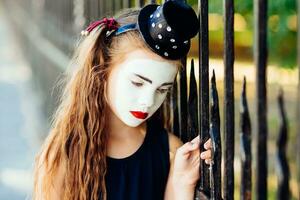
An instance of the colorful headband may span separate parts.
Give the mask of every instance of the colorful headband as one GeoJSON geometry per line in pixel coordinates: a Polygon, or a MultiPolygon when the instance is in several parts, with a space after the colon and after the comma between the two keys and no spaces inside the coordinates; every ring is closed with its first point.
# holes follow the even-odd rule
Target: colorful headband
{"type": "Polygon", "coordinates": [[[102,24],[103,24],[107,27],[108,31],[113,31],[118,29],[117,25],[117,21],[113,18],[104,18],[101,20],[99,20],[92,23],[84,30],[81,33],[81,35],[87,36],[92,30],[102,24]]]}

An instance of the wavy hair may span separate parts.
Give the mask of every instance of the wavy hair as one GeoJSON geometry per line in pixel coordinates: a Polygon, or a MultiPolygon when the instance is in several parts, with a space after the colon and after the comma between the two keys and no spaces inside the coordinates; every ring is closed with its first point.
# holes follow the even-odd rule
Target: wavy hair
{"type": "MultiPolygon", "coordinates": [[[[129,31],[123,34],[109,38],[106,37],[107,27],[101,25],[90,33],[87,37],[83,38],[77,47],[63,81],[64,85],[59,105],[53,117],[50,132],[45,141],[39,153],[36,157],[33,199],[41,199],[46,200],[50,199],[51,188],[53,188],[54,180],[58,173],[59,169],[63,169],[62,178],[63,182],[61,199],[72,200],[106,199],[105,175],[107,166],[106,159],[107,139],[108,135],[106,131],[106,114],[108,107],[106,95],[106,86],[111,65],[123,59],[127,53],[136,49],[141,48],[150,51],[137,31],[129,31]]],[[[139,10],[124,10],[116,19],[120,26],[127,24],[136,22],[139,10]]],[[[155,114],[151,120],[155,120],[159,114],[155,114]]],[[[180,61],[169,61],[175,62],[178,67],[180,61]]]]}

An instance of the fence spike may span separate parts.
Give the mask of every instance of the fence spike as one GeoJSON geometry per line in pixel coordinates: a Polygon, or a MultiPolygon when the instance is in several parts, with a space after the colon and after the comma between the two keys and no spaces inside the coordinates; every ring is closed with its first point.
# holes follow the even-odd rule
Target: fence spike
{"type": "Polygon", "coordinates": [[[290,173],[290,172],[286,155],[286,151],[288,136],[288,132],[287,121],[286,112],[284,106],[284,105],[283,91],[281,87],[280,92],[278,98],[279,109],[280,113],[280,118],[281,120],[279,134],[277,141],[277,151],[276,155],[277,161],[277,170],[278,182],[277,199],[279,200],[283,200],[290,199],[289,183],[290,173]]]}
{"type": "Polygon", "coordinates": [[[218,93],[216,85],[215,73],[213,69],[213,75],[211,79],[211,113],[210,131],[210,135],[212,143],[212,161],[210,165],[210,179],[211,185],[210,183],[211,190],[210,197],[211,195],[211,200],[220,200],[222,199],[221,192],[222,185],[221,184],[221,166],[222,150],[221,146],[220,125],[219,103],[218,93]]]}
{"type": "Polygon", "coordinates": [[[189,141],[198,135],[199,131],[198,130],[198,109],[197,102],[198,104],[197,89],[197,85],[195,77],[194,68],[194,61],[192,58],[191,63],[190,78],[189,83],[190,81],[189,88],[188,107],[188,116],[187,121],[188,119],[187,132],[187,136],[186,140],[189,141]]]}
{"type": "Polygon", "coordinates": [[[187,76],[186,72],[187,70],[186,61],[186,57],[182,59],[182,64],[183,66],[178,75],[178,78],[179,80],[177,84],[177,93],[178,91],[177,100],[178,113],[180,113],[179,117],[178,115],[179,127],[179,132],[180,138],[184,143],[184,138],[182,138],[186,135],[187,131],[187,76]]]}
{"type": "Polygon", "coordinates": [[[244,75],[242,94],[241,92],[240,111],[240,141],[241,163],[241,180],[240,195],[242,200],[251,200],[252,194],[252,188],[251,190],[252,182],[252,174],[251,170],[252,170],[251,164],[252,166],[251,141],[251,122],[248,107],[246,92],[246,78],[244,75]]]}

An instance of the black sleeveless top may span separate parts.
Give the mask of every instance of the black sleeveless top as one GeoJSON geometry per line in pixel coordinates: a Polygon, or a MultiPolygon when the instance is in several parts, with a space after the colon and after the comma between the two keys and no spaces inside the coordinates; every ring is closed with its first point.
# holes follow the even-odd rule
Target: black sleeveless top
{"type": "Polygon", "coordinates": [[[163,200],[164,196],[164,193],[168,177],[170,164],[169,159],[169,144],[167,131],[163,128],[154,127],[151,123],[147,123],[147,128],[146,135],[142,144],[135,153],[125,158],[119,159],[107,157],[107,173],[105,178],[107,191],[107,200],[163,200]]]}

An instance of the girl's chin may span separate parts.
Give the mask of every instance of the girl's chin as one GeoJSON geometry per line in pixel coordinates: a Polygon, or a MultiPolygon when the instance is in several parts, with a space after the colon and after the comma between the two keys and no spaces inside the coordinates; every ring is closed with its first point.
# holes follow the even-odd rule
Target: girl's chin
{"type": "Polygon", "coordinates": [[[133,119],[135,120],[127,120],[122,122],[124,123],[128,126],[132,127],[136,127],[142,124],[145,120],[133,119]]]}

